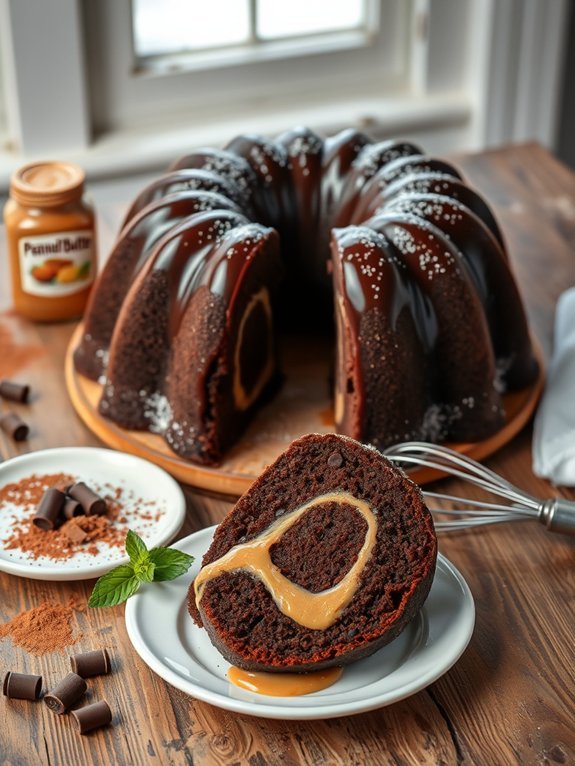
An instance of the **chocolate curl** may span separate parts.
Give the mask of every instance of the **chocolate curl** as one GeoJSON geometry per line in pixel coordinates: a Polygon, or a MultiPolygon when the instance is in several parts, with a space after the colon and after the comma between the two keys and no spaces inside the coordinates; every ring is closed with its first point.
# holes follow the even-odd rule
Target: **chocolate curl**
{"type": "Polygon", "coordinates": [[[42,686],[42,676],[27,674],[23,674],[9,671],[4,678],[3,689],[3,694],[10,698],[30,700],[35,700],[39,698],[42,686]]]}
{"type": "Polygon", "coordinates": [[[29,426],[21,419],[17,413],[10,411],[0,417],[0,428],[15,441],[22,441],[28,438],[29,431],[29,426]]]}
{"type": "Polygon", "coordinates": [[[88,487],[84,482],[76,482],[68,491],[69,495],[81,504],[87,515],[105,515],[107,512],[107,506],[105,501],[88,487]]]}
{"type": "Polygon", "coordinates": [[[0,397],[14,402],[23,403],[28,403],[29,398],[30,388],[27,384],[23,384],[3,379],[5,380],[0,381],[0,397]]]}
{"type": "Polygon", "coordinates": [[[72,711],[72,715],[77,724],[80,734],[84,734],[92,730],[109,724],[112,719],[112,715],[111,710],[107,702],[103,700],[72,711]]]}
{"type": "Polygon", "coordinates": [[[70,658],[72,670],[80,676],[84,678],[110,673],[110,658],[106,649],[100,649],[75,655],[70,658]]]}
{"type": "Polygon", "coordinates": [[[45,695],[44,700],[49,708],[58,715],[62,714],[80,699],[86,691],[87,685],[83,678],[71,671],[49,694],[45,695]]]}
{"type": "Polygon", "coordinates": [[[64,502],[63,511],[64,515],[68,520],[77,516],[85,515],[85,511],[82,506],[78,501],[71,497],[67,497],[64,502]]]}
{"type": "Polygon", "coordinates": [[[55,488],[51,488],[45,491],[36,514],[33,519],[34,525],[45,531],[52,530],[56,528],[59,516],[66,499],[65,495],[55,488]]]}

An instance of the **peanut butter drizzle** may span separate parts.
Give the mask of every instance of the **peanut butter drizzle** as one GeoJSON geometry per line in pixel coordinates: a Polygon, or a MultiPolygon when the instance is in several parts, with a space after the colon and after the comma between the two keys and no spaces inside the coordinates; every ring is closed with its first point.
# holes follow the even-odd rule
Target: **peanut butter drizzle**
{"type": "Polygon", "coordinates": [[[253,295],[248,303],[240,321],[234,355],[233,393],[234,401],[238,409],[243,411],[250,407],[260,394],[271,376],[273,369],[273,360],[271,352],[272,343],[271,330],[271,309],[269,295],[267,288],[263,287],[253,295]],[[244,328],[248,318],[259,303],[262,305],[267,318],[267,325],[268,337],[267,344],[268,356],[265,365],[251,391],[247,392],[241,382],[240,357],[240,352],[243,341],[244,328]]]}
{"type": "Polygon", "coordinates": [[[298,696],[312,693],[326,688],[334,684],[341,676],[344,668],[334,667],[323,670],[306,673],[283,673],[251,672],[232,666],[227,673],[228,680],[237,687],[250,691],[271,696],[298,696]]]}
{"type": "Polygon", "coordinates": [[[337,620],[356,592],[362,572],[371,554],[376,538],[377,520],[368,504],[348,493],[337,491],[318,496],[275,522],[257,537],[247,543],[236,545],[220,558],[201,569],[194,582],[196,601],[198,608],[207,582],[225,572],[244,570],[261,580],[271,595],[280,611],[304,627],[324,631],[337,620]],[[341,581],[332,587],[317,593],[313,593],[292,582],[272,563],[269,551],[272,545],[312,507],[329,502],[346,503],[356,508],[366,519],[368,527],[365,539],[356,561],[341,581]]]}

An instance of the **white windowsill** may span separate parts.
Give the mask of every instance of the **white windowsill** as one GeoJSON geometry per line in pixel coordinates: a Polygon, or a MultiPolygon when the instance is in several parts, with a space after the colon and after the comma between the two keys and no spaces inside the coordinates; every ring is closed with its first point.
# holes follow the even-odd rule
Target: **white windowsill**
{"type": "MultiPolygon", "coordinates": [[[[281,108],[272,108],[267,104],[238,113],[231,118],[226,115],[201,122],[196,116],[192,125],[189,120],[171,121],[169,129],[162,125],[115,131],[98,137],[86,150],[72,151],[58,158],[79,163],[86,171],[89,179],[120,177],[164,168],[177,157],[203,145],[222,146],[238,133],[253,132],[272,135],[294,125],[307,125],[320,132],[329,133],[354,125],[368,133],[391,137],[444,127],[464,126],[472,118],[472,105],[468,97],[460,93],[446,95],[414,97],[358,98],[307,106],[283,104],[281,108]]],[[[0,194],[6,192],[11,173],[25,162],[51,158],[25,157],[6,151],[0,151],[0,194]]]]}

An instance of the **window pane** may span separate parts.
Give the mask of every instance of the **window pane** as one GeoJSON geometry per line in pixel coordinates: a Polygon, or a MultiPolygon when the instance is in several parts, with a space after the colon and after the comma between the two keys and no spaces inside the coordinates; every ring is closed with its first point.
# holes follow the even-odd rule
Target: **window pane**
{"type": "Polygon", "coordinates": [[[257,0],[257,35],[263,39],[276,39],[289,36],[354,29],[362,26],[365,20],[365,4],[363,0],[310,0],[257,0]]]}
{"type": "Polygon", "coordinates": [[[248,0],[210,0],[206,2],[195,0],[133,0],[134,47],[138,57],[175,53],[241,43],[249,39],[249,19],[248,0]]]}

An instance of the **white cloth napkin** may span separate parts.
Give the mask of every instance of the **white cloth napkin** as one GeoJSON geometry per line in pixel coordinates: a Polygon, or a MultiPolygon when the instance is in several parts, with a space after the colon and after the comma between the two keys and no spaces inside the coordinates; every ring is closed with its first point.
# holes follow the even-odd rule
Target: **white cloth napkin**
{"type": "Polygon", "coordinates": [[[545,390],[535,418],[532,450],[533,456],[533,470],[536,475],[549,479],[556,485],[575,486],[575,288],[571,288],[560,296],[556,309],[553,356],[549,368],[545,390]]]}

